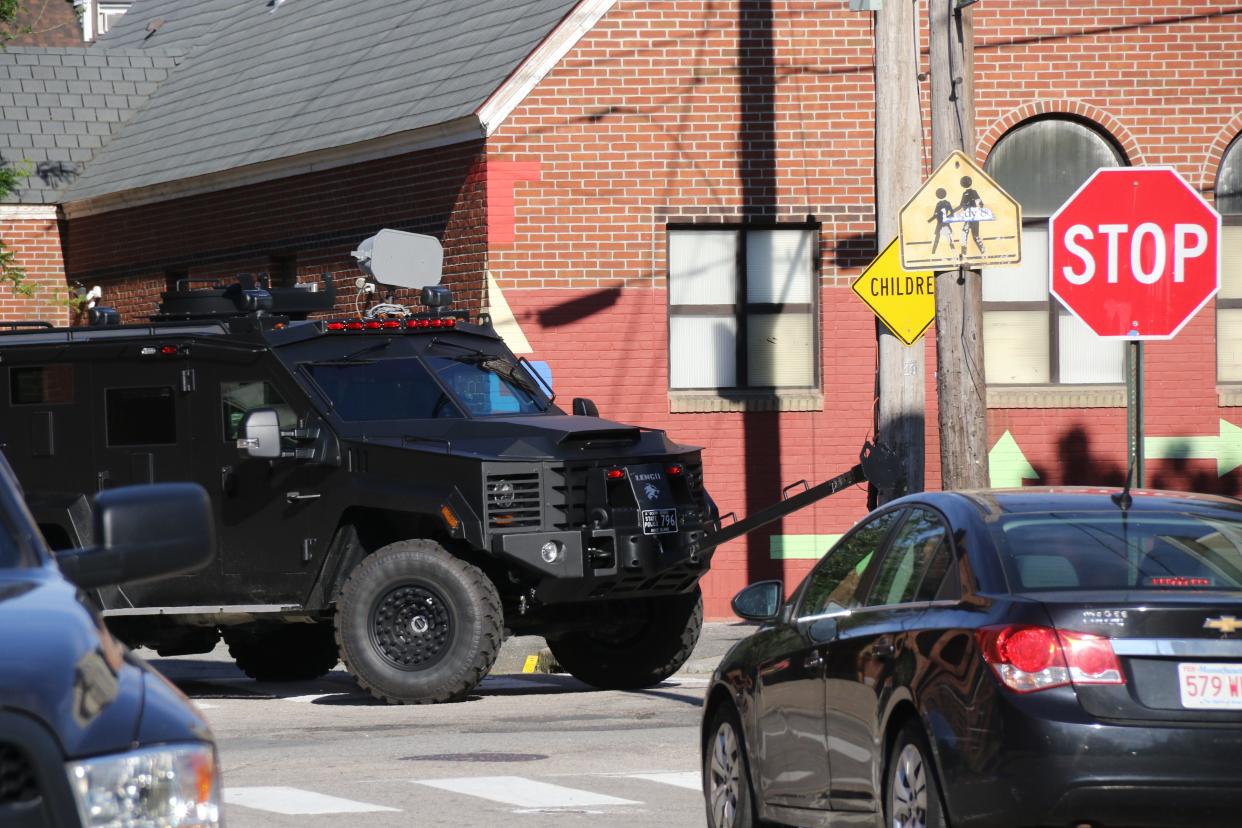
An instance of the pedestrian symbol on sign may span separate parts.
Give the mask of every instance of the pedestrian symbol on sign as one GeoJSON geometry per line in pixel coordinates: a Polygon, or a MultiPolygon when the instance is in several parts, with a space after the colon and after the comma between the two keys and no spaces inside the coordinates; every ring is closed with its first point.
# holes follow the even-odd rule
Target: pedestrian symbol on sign
{"type": "Polygon", "coordinates": [[[1021,209],[1017,202],[959,151],[951,154],[904,207],[900,215],[900,250],[902,267],[909,271],[954,269],[960,266],[993,266],[1015,264],[1021,261],[1021,209]]]}

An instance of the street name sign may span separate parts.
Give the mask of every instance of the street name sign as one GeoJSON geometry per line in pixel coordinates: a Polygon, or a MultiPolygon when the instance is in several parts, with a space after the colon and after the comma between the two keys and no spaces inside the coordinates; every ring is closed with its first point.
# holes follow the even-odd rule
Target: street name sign
{"type": "Polygon", "coordinates": [[[852,289],[873,311],[895,336],[907,345],[912,345],[921,338],[935,318],[934,272],[928,271],[908,272],[901,267],[898,242],[895,238],[852,284],[852,289]]]}
{"type": "Polygon", "coordinates": [[[1171,167],[1121,167],[1098,169],[1052,217],[1049,223],[1050,291],[1072,313],[1098,335],[1105,338],[1139,340],[1172,338],[1220,290],[1220,215],[1171,167]]]}
{"type": "Polygon", "coordinates": [[[951,270],[962,266],[973,267],[1012,265],[1021,261],[1021,206],[968,157],[956,150],[947,158],[900,212],[900,255],[902,266],[907,270],[951,270]]]}

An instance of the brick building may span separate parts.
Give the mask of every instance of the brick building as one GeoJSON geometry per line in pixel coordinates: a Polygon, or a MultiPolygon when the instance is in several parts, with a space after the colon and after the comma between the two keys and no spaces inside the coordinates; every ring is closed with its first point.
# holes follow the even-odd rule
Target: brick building
{"type": "MultiPolygon", "coordinates": [[[[2,231],[30,269],[94,286],[129,319],[142,318],[171,279],[262,272],[279,279],[352,281],[351,246],[383,226],[435,233],[444,239],[449,277],[463,305],[489,308],[515,347],[551,364],[558,395],[593,397],[606,417],[666,428],[680,440],[705,446],[707,481],[722,510],[743,514],[771,502],[795,479],[818,481],[850,467],[871,430],[876,353],[873,317],[847,286],[875,254],[872,22],[840,0],[518,0],[435,9],[435,4],[293,0],[267,5],[232,0],[141,0],[88,54],[116,61],[161,57],[172,64],[145,101],[133,102],[71,182],[35,182],[41,213],[25,221],[11,205],[2,231]]],[[[1173,340],[1147,346],[1147,432],[1153,441],[1148,483],[1237,494],[1242,446],[1242,258],[1242,9],[1223,3],[986,0],[975,5],[977,158],[1024,205],[1026,263],[984,275],[989,423],[993,483],[1117,483],[1124,475],[1125,410],[1120,348],[1090,338],[1047,296],[1046,217],[1093,169],[1108,165],[1171,164],[1225,214],[1223,292],[1173,340]]],[[[709,616],[726,615],[728,597],[749,579],[783,575],[795,580],[865,509],[865,491],[846,492],[719,552],[706,585],[709,616]]],[[[933,348],[928,344],[928,485],[938,480],[933,348]]],[[[4,313],[29,314],[6,300],[4,313]]]]}

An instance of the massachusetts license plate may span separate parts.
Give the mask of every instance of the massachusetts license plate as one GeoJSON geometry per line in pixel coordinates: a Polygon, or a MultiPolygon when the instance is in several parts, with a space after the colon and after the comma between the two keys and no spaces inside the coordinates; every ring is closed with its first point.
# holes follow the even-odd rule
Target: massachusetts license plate
{"type": "Polygon", "coordinates": [[[1178,668],[1181,702],[1183,707],[1195,709],[1220,709],[1225,710],[1242,709],[1242,664],[1198,663],[1179,663],[1178,668]]]}
{"type": "Polygon", "coordinates": [[[649,535],[669,533],[673,533],[678,530],[676,509],[659,509],[657,510],[642,510],[641,515],[643,533],[649,535]]]}

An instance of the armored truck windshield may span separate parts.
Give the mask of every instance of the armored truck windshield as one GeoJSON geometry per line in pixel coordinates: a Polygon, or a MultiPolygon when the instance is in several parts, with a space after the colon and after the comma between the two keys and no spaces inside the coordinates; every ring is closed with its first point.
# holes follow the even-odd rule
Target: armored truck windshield
{"type": "Polygon", "coordinates": [[[430,370],[421,358],[411,357],[361,361],[347,360],[307,363],[303,367],[342,419],[354,421],[453,418],[546,413],[550,407],[537,391],[533,381],[522,367],[498,356],[464,354],[451,357],[429,357],[430,370]]]}

